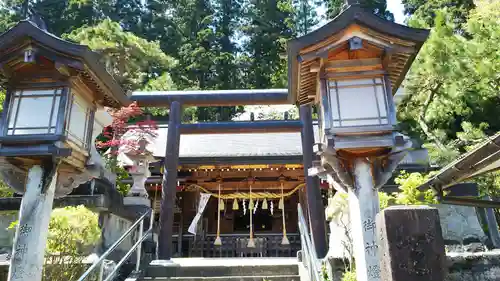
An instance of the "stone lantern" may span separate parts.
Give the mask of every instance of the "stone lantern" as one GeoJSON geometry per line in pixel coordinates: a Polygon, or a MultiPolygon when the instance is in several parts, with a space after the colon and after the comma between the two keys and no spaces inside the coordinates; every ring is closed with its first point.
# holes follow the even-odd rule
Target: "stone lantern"
{"type": "Polygon", "coordinates": [[[289,79],[289,90],[294,101],[303,107],[315,104],[319,111],[319,142],[313,145],[317,157],[308,172],[308,176],[317,176],[327,179],[331,186],[339,191],[348,193],[351,227],[358,281],[380,280],[380,267],[377,243],[375,237],[375,216],[379,211],[378,189],[392,176],[392,172],[405,155],[406,148],[410,146],[408,138],[398,133],[393,96],[396,92],[422,45],[428,36],[428,30],[410,28],[383,19],[364,9],[362,1],[347,1],[343,12],[328,24],[288,43],[289,79]]]}
{"type": "Polygon", "coordinates": [[[128,205],[145,205],[150,206],[150,202],[148,198],[148,194],[144,184],[150,175],[149,164],[155,161],[153,154],[155,141],[155,137],[154,133],[147,131],[137,130],[134,128],[130,128],[122,137],[122,140],[130,145],[124,145],[119,148],[118,153],[118,161],[119,165],[126,167],[133,180],[133,184],[127,195],[124,199],[124,203],[128,205]]]}
{"type": "Polygon", "coordinates": [[[94,177],[100,177],[103,173],[102,162],[94,146],[92,137],[95,111],[105,107],[119,107],[129,102],[124,92],[99,61],[100,57],[86,46],[70,43],[54,36],[30,21],[21,22],[0,36],[0,78],[3,88],[7,90],[2,115],[0,134],[0,152],[1,174],[5,182],[23,196],[14,246],[14,251],[9,272],[9,280],[40,280],[49,222],[54,196],[62,196],[70,193],[72,189],[94,177]]]}

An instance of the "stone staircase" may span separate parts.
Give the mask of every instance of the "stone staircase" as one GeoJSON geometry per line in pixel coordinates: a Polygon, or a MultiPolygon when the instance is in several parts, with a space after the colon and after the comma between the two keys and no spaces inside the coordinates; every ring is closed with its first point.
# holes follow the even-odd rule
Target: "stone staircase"
{"type": "Polygon", "coordinates": [[[296,258],[185,258],[181,259],[173,259],[171,263],[163,263],[160,261],[154,261],[146,270],[143,276],[136,280],[153,280],[158,281],[162,280],[177,281],[258,281],[300,281],[299,270],[299,265],[296,258]]]}

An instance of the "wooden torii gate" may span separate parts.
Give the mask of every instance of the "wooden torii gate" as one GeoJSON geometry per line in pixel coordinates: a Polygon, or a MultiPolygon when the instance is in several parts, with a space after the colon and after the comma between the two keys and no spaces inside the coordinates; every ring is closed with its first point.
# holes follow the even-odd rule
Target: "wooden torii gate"
{"type": "Polygon", "coordinates": [[[136,92],[130,97],[141,106],[170,107],[165,160],[162,196],[160,213],[158,251],[158,260],[169,260],[172,256],[172,240],[174,216],[174,209],[177,181],[177,168],[179,164],[180,134],[192,134],[211,133],[216,134],[231,133],[292,132],[301,131],[304,173],[306,180],[306,193],[310,226],[313,241],[318,257],[322,258],[326,255],[328,248],[326,233],[325,218],[318,177],[310,177],[307,173],[308,169],[312,167],[314,138],[312,118],[312,109],[310,104],[300,106],[300,122],[295,121],[239,122],[220,122],[189,124],[182,124],[181,120],[182,112],[182,106],[222,106],[294,104],[287,89],[271,89],[267,90],[231,90],[197,91],[142,92],[136,92]]]}

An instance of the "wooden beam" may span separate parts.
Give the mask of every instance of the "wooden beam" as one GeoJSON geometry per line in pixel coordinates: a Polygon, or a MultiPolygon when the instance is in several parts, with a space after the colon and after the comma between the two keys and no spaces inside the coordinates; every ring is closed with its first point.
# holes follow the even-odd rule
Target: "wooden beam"
{"type": "Polygon", "coordinates": [[[310,72],[316,73],[320,71],[320,63],[316,61],[315,63],[311,64],[310,68],[310,72]]]}
{"type": "Polygon", "coordinates": [[[382,64],[382,62],[380,58],[370,58],[368,59],[357,59],[341,60],[337,60],[329,61],[325,63],[325,68],[329,69],[332,68],[356,67],[378,65],[382,64]]]}
{"type": "Polygon", "coordinates": [[[384,51],[383,56],[381,62],[382,65],[384,69],[388,69],[393,53],[388,49],[386,48],[384,51]]]}
{"type": "Polygon", "coordinates": [[[288,100],[288,89],[242,89],[240,90],[204,90],[182,91],[167,91],[151,93],[152,92],[134,92],[130,98],[133,101],[137,101],[140,106],[154,106],[159,107],[163,106],[168,107],[173,101],[177,101],[185,105],[208,106],[252,105],[287,104],[291,104],[288,100]]]}
{"type": "Polygon", "coordinates": [[[322,58],[327,57],[329,52],[336,48],[341,47],[347,44],[347,41],[343,41],[339,42],[340,41],[336,41],[318,50],[309,52],[301,55],[299,55],[299,61],[308,61],[317,58],[322,58]]]}
{"type": "Polygon", "coordinates": [[[55,68],[61,75],[66,76],[71,76],[70,70],[68,69],[67,65],[59,61],[56,61],[55,64],[55,68]]]}
{"type": "Polygon", "coordinates": [[[385,70],[373,70],[371,71],[359,71],[340,73],[327,73],[323,74],[321,78],[330,78],[334,79],[349,78],[363,77],[370,76],[378,76],[383,75],[387,73],[385,70]]]}

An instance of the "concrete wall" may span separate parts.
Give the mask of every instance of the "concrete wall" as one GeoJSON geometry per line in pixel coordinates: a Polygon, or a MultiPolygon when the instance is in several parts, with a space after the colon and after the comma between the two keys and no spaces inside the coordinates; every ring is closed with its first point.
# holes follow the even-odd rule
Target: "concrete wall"
{"type": "Polygon", "coordinates": [[[437,208],[440,216],[440,221],[444,239],[446,244],[467,244],[471,242],[479,242],[484,243],[488,238],[484,232],[478,218],[476,211],[474,207],[447,205],[434,205],[433,207],[437,208]]]}
{"type": "MultiPolygon", "coordinates": [[[[132,225],[133,223],[128,220],[122,218],[111,213],[104,212],[99,214],[99,225],[101,229],[101,240],[96,251],[102,253],[118,240],[132,225]]],[[[115,260],[119,260],[133,245],[136,240],[136,232],[135,232],[122,242],[119,246],[111,255],[111,259],[115,260]]]]}

